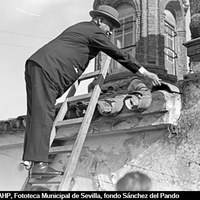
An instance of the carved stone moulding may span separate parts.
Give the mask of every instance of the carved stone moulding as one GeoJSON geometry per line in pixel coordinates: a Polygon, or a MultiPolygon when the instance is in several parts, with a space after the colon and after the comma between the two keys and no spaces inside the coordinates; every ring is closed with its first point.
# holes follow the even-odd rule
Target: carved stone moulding
{"type": "Polygon", "coordinates": [[[183,44],[187,47],[187,53],[190,58],[190,72],[192,72],[196,73],[200,72],[200,37],[198,38],[197,38],[183,44]]]}

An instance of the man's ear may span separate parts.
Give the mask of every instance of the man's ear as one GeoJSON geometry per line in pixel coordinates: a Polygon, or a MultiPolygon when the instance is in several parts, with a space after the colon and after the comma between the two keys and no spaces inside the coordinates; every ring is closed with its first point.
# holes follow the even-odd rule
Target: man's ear
{"type": "Polygon", "coordinates": [[[97,24],[99,27],[102,23],[103,19],[102,18],[98,18],[97,20],[97,24]]]}

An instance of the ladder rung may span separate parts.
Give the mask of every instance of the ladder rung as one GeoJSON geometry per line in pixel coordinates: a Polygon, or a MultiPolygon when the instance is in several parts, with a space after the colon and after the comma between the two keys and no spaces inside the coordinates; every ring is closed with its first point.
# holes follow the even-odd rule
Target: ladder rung
{"type": "Polygon", "coordinates": [[[100,70],[96,70],[98,71],[88,73],[86,74],[81,75],[81,77],[77,80],[81,81],[85,80],[98,76],[100,72],[100,70]]]}
{"type": "Polygon", "coordinates": [[[47,178],[49,177],[43,178],[45,177],[41,178],[36,178],[40,176],[32,176],[29,181],[29,184],[60,184],[61,180],[61,176],[57,176],[52,178],[53,177],[51,177],[47,178]]]}
{"type": "Polygon", "coordinates": [[[80,100],[84,100],[90,98],[92,94],[93,93],[86,93],[88,94],[79,95],[68,98],[67,102],[68,101],[69,102],[73,102],[73,103],[80,100]]]}
{"type": "Polygon", "coordinates": [[[83,117],[79,118],[78,118],[67,120],[65,120],[57,122],[56,127],[62,127],[63,126],[76,124],[81,123],[83,121],[83,117]]]}
{"type": "Polygon", "coordinates": [[[51,147],[49,153],[52,154],[63,153],[67,152],[71,152],[73,147],[73,145],[65,145],[67,146],[63,146],[51,147]]]}

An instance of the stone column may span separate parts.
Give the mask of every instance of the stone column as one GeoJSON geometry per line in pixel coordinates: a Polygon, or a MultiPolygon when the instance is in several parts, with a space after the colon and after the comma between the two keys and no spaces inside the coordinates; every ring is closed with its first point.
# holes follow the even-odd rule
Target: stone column
{"type": "Polygon", "coordinates": [[[176,44],[177,51],[177,55],[179,59],[176,59],[177,65],[177,69],[176,69],[177,71],[176,72],[179,80],[182,80],[184,75],[187,74],[188,70],[187,69],[186,62],[187,64],[187,55],[186,50],[184,46],[181,45],[186,42],[186,32],[184,27],[177,29],[177,46],[176,44]]]}
{"type": "Polygon", "coordinates": [[[187,53],[190,58],[190,73],[199,73],[200,71],[200,1],[198,0],[190,0],[190,4],[191,20],[190,27],[192,40],[186,43],[185,42],[185,46],[187,47],[187,53]]]}
{"type": "MultiPolygon", "coordinates": [[[[187,53],[190,59],[190,70],[188,74],[184,76],[184,82],[182,86],[183,88],[183,93],[184,107],[185,109],[189,109],[196,105],[199,101],[200,104],[200,90],[199,86],[200,82],[200,1],[198,0],[190,0],[191,21],[190,26],[192,40],[184,44],[187,48],[187,53]]],[[[200,108],[196,109],[200,112],[200,108]]]]}

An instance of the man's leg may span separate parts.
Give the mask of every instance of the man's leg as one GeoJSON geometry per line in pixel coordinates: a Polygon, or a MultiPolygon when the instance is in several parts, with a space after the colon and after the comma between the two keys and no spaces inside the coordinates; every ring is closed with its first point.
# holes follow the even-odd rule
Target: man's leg
{"type": "MultiPolygon", "coordinates": [[[[29,133],[30,123],[31,112],[32,102],[32,95],[31,78],[29,74],[28,70],[25,70],[25,75],[26,89],[27,103],[27,107],[26,122],[25,134],[24,139],[24,151],[25,153],[25,149],[27,148],[27,142],[29,133]]],[[[24,158],[23,159],[24,161],[24,158]]]]}
{"type": "Polygon", "coordinates": [[[28,80],[26,80],[27,88],[27,123],[24,150],[23,160],[48,162],[49,145],[50,135],[55,115],[55,104],[58,92],[55,88],[53,84],[48,80],[40,67],[36,65],[28,66],[27,68],[29,76],[28,80]]]}
{"type": "Polygon", "coordinates": [[[55,104],[58,92],[56,88],[52,82],[47,78],[42,69],[42,68],[35,63],[33,62],[27,64],[25,75],[27,88],[27,124],[25,134],[24,145],[24,149],[23,160],[32,161],[39,164],[40,163],[39,167],[33,167],[33,172],[35,168],[35,170],[40,173],[40,171],[43,173],[49,172],[54,173],[48,166],[47,162],[48,162],[50,135],[55,115],[55,104]]]}

